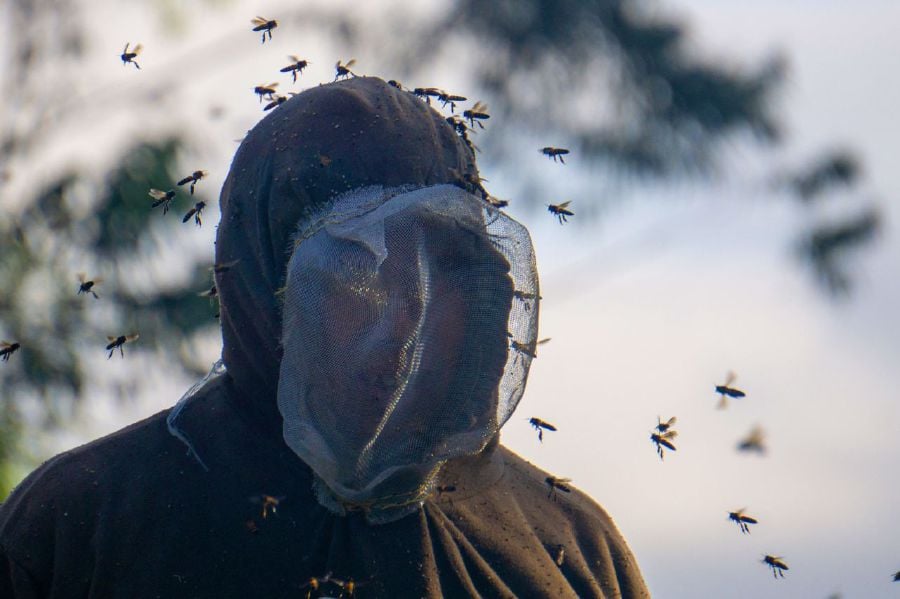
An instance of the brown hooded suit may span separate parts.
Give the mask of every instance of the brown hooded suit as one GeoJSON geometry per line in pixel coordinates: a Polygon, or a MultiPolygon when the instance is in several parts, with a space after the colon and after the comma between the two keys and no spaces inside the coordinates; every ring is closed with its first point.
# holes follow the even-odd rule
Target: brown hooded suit
{"type": "MultiPolygon", "coordinates": [[[[458,181],[463,173],[476,174],[473,155],[443,119],[418,99],[375,78],[359,78],[311,89],[284,104],[256,126],[238,151],[221,194],[222,218],[217,235],[216,262],[240,262],[217,276],[227,372],[199,390],[178,417],[178,427],[194,446],[195,456],[167,428],[167,410],[102,439],[53,458],[29,476],[0,508],[0,597],[306,597],[311,576],[357,581],[357,597],[647,597],[648,593],[634,559],[608,515],[588,497],[576,491],[548,496],[547,475],[493,441],[480,455],[451,461],[442,471],[439,484],[456,488],[433,496],[417,512],[385,525],[369,525],[361,513],[338,517],[315,501],[311,470],[285,445],[275,398],[279,366],[280,314],[276,292],[283,284],[291,236],[301,218],[332,195],[367,185],[427,185],[458,181]],[[274,513],[248,500],[263,495],[283,498],[274,513]]],[[[341,590],[332,582],[321,584],[322,595],[337,595],[341,590]]]]}

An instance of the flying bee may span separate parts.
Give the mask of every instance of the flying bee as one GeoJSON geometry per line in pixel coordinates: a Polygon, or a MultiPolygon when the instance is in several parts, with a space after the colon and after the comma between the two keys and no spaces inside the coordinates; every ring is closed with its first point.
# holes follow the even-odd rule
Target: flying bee
{"type": "Polygon", "coordinates": [[[257,85],[254,89],[254,93],[258,95],[260,104],[264,96],[268,96],[268,99],[271,100],[276,91],[275,89],[278,85],[277,81],[272,83],[257,85]]]}
{"type": "Polygon", "coordinates": [[[567,208],[572,201],[567,201],[557,205],[548,205],[548,211],[552,214],[556,215],[558,219],[560,224],[567,222],[567,216],[574,216],[574,212],[573,212],[567,208]]]}
{"type": "Polygon", "coordinates": [[[3,340],[4,341],[0,341],[0,360],[5,362],[9,361],[10,356],[21,348],[20,343],[3,340]]]}
{"type": "Polygon", "coordinates": [[[480,128],[485,129],[481,121],[490,118],[487,105],[479,101],[470,109],[463,112],[463,117],[469,121],[470,127],[474,128],[476,121],[480,128]]]}
{"type": "Polygon", "coordinates": [[[660,417],[658,417],[658,425],[654,428],[660,433],[664,433],[668,431],[675,423],[677,421],[677,417],[673,417],[666,421],[667,422],[662,422],[660,417]]]}
{"type": "Polygon", "coordinates": [[[893,575],[893,581],[896,582],[900,581],[900,570],[893,575]]]}
{"type": "Polygon", "coordinates": [[[157,189],[151,188],[148,193],[149,196],[154,199],[153,203],[151,204],[151,208],[155,208],[162,205],[164,214],[167,214],[171,202],[175,199],[176,193],[174,190],[162,191],[157,189]]]}
{"type": "Polygon", "coordinates": [[[677,431],[673,430],[668,430],[665,432],[655,432],[651,434],[651,441],[655,443],[657,452],[661,460],[664,460],[664,452],[663,447],[664,447],[676,452],[676,448],[672,442],[672,441],[677,435],[677,431]]]}
{"type": "Polygon", "coordinates": [[[343,598],[345,592],[347,593],[346,597],[352,598],[357,588],[367,583],[354,581],[352,577],[347,579],[346,581],[341,579],[332,577],[330,581],[341,589],[340,598],[343,598]]]}
{"type": "Polygon", "coordinates": [[[270,98],[273,100],[264,107],[264,111],[267,111],[279,106],[287,100],[287,96],[281,95],[276,95],[270,98]]]}
{"type": "Polygon", "coordinates": [[[261,37],[261,43],[265,43],[267,33],[269,39],[272,40],[272,30],[278,26],[277,20],[269,20],[257,15],[251,21],[254,26],[252,31],[257,32],[262,32],[261,37]]]}
{"type": "Polygon", "coordinates": [[[198,294],[199,297],[205,297],[214,298],[218,296],[218,292],[217,288],[214,284],[211,288],[198,294]]]}
{"type": "Polygon", "coordinates": [[[110,359],[114,353],[116,349],[118,349],[122,358],[124,358],[123,346],[127,343],[135,341],[139,338],[138,332],[130,335],[111,336],[107,336],[108,343],[105,348],[109,352],[108,359],[110,359]]]}
{"type": "Polygon", "coordinates": [[[562,148],[550,147],[544,147],[540,149],[541,153],[553,159],[554,162],[556,162],[558,157],[560,163],[565,164],[563,156],[569,154],[570,150],[562,148]]]}
{"type": "Polygon", "coordinates": [[[439,90],[440,92],[437,97],[440,102],[442,102],[442,106],[445,108],[449,104],[451,108],[451,114],[455,111],[456,102],[462,102],[467,100],[467,98],[459,95],[451,94],[443,90],[439,90]]]}
{"type": "Polygon", "coordinates": [[[414,88],[412,93],[418,97],[422,99],[429,105],[431,97],[437,98],[444,92],[438,88],[430,87],[426,88],[414,88]]]}
{"type": "Polygon", "coordinates": [[[757,524],[758,520],[752,517],[745,515],[744,512],[746,508],[741,509],[733,512],[729,512],[728,516],[730,520],[738,524],[742,533],[749,534],[749,524],[757,524]]]}
{"type": "Polygon", "coordinates": [[[764,563],[771,567],[773,572],[773,577],[778,578],[779,576],[784,578],[784,571],[789,569],[782,557],[767,555],[766,554],[762,561],[764,563]]]}
{"type": "Polygon", "coordinates": [[[309,589],[306,595],[306,599],[311,599],[312,592],[314,591],[318,592],[321,586],[328,583],[331,579],[331,571],[322,577],[310,577],[304,584],[299,587],[301,589],[307,588],[309,589]]]}
{"type": "Polygon", "coordinates": [[[261,517],[266,520],[269,514],[269,513],[276,514],[278,505],[287,498],[283,496],[276,497],[264,494],[262,495],[250,497],[250,502],[261,505],[261,517]]]}
{"type": "Polygon", "coordinates": [[[301,60],[297,55],[289,55],[288,58],[291,62],[288,66],[281,68],[279,72],[285,73],[290,72],[293,78],[293,82],[296,82],[298,73],[302,75],[302,71],[310,64],[306,59],[301,60]]]}
{"type": "Polygon", "coordinates": [[[554,425],[535,417],[529,419],[530,424],[538,433],[539,442],[542,442],[542,436],[544,430],[553,431],[557,431],[557,429],[554,425]]]}
{"type": "Polygon", "coordinates": [[[98,276],[92,279],[88,279],[86,273],[80,272],[76,274],[79,281],[79,286],[77,294],[92,294],[96,299],[100,299],[93,288],[104,280],[98,276]]]}
{"type": "Polygon", "coordinates": [[[562,567],[565,557],[565,548],[563,544],[558,544],[556,550],[556,556],[554,561],[558,567],[562,567]]]}
{"type": "Polygon", "coordinates": [[[182,222],[185,223],[193,217],[196,225],[198,227],[202,225],[201,214],[206,205],[205,201],[198,201],[184,216],[182,222]]]}
{"type": "Polygon", "coordinates": [[[142,49],[142,44],[137,44],[129,53],[129,48],[130,42],[126,44],[120,57],[123,63],[123,66],[125,66],[129,63],[133,64],[137,69],[141,69],[139,65],[135,60],[137,56],[141,53],[142,49]]]}
{"type": "Polygon", "coordinates": [[[733,371],[729,371],[726,376],[726,380],[724,384],[715,386],[715,392],[720,394],[720,400],[717,407],[720,409],[727,407],[727,397],[731,397],[736,399],[745,397],[746,394],[742,391],[731,386],[737,378],[735,373],[733,371]]]}
{"type": "Polygon", "coordinates": [[[208,171],[202,170],[196,170],[190,175],[178,181],[176,185],[181,186],[190,183],[190,194],[193,195],[195,190],[195,185],[203,178],[208,175],[208,171]]]}
{"type": "Polygon", "coordinates": [[[765,439],[765,432],[761,427],[755,426],[745,438],[738,443],[737,448],[740,451],[755,451],[762,455],[766,454],[765,439]]]}
{"type": "Polygon", "coordinates": [[[338,79],[343,78],[348,78],[351,76],[357,76],[350,69],[355,65],[356,61],[355,59],[350,59],[346,64],[342,64],[340,60],[336,62],[335,67],[336,71],[336,75],[334,81],[338,81],[338,79]]]}
{"type": "Polygon", "coordinates": [[[571,482],[571,478],[560,478],[552,476],[545,477],[545,483],[549,486],[550,490],[548,494],[548,498],[553,498],[555,501],[555,492],[558,490],[567,493],[571,493],[571,487],[567,484],[571,482]]]}
{"type": "Polygon", "coordinates": [[[230,262],[220,263],[216,263],[210,268],[215,274],[219,274],[224,273],[228,271],[233,267],[238,264],[240,260],[235,260],[230,262]]]}

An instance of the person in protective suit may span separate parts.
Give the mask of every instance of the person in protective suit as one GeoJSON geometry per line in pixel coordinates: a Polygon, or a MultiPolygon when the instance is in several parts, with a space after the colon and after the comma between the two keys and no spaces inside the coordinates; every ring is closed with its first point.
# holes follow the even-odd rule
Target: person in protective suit
{"type": "Polygon", "coordinates": [[[52,458],[25,479],[0,508],[0,596],[5,597],[390,597],[649,597],[632,553],[606,513],[584,493],[549,487],[548,475],[499,445],[499,430],[521,396],[533,351],[538,307],[533,253],[525,229],[489,205],[470,184],[478,179],[473,153],[443,117],[412,95],[375,78],[360,77],[307,90],[282,105],[253,129],[237,152],[222,192],[215,262],[234,264],[216,275],[224,343],[221,364],[176,406],[99,440],[52,458]]]}

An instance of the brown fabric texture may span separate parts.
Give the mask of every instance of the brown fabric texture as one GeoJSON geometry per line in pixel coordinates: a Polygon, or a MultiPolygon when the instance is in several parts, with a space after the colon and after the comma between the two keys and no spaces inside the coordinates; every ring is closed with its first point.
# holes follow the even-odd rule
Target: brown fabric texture
{"type": "MultiPolygon", "coordinates": [[[[299,220],[337,193],[364,185],[426,185],[453,181],[462,173],[476,173],[473,156],[441,117],[416,98],[373,78],[358,78],[309,90],[278,107],[253,130],[238,152],[222,192],[222,218],[217,237],[217,262],[239,262],[218,277],[227,375],[212,380],[192,398],[177,422],[209,469],[205,470],[166,429],[167,410],[107,437],[55,457],[31,474],[0,508],[0,597],[307,597],[309,578],[327,575],[357,582],[355,597],[649,597],[633,557],[608,515],[589,498],[577,491],[548,495],[545,474],[494,441],[482,454],[453,461],[442,470],[438,491],[417,512],[389,524],[370,526],[359,512],[340,518],[318,504],[313,494],[311,470],[284,444],[275,398],[279,360],[280,315],[276,292],[283,283],[289,240],[299,220]],[[266,510],[257,500],[264,495],[281,498],[276,511],[266,510]]],[[[340,589],[326,582],[319,593],[336,597],[340,589]]]]}

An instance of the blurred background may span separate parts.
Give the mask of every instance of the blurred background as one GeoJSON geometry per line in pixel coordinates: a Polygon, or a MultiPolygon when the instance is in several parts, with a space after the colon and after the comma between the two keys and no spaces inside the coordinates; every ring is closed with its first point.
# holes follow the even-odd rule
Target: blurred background
{"type": "Polygon", "coordinates": [[[900,120],[893,114],[899,103],[900,5],[892,1],[562,0],[318,2],[9,0],[0,7],[0,339],[22,344],[0,367],[0,498],[42,460],[173,405],[220,355],[216,300],[198,295],[210,288],[218,193],[240,139],[266,112],[252,88],[275,80],[282,95],[333,80],[335,61],[356,58],[355,72],[448,91],[491,106],[485,130],[473,135],[487,189],[532,231],[542,279],[542,345],[524,399],[503,432],[503,442],[534,463],[573,482],[607,508],[631,546],[655,597],[892,597],[900,591],[890,578],[900,567],[900,480],[895,473],[900,453],[900,317],[900,244],[895,230],[900,207],[900,120]],[[677,448],[661,461],[649,437],[654,424],[677,415],[677,448]],[[732,369],[747,396],[720,410],[715,389],[732,369]],[[106,359],[106,335],[141,334],[121,358],[106,359]],[[179,191],[169,215],[150,208],[149,188],[179,191]],[[740,452],[736,446],[755,426],[764,431],[764,452],[740,452]],[[777,582],[760,561],[766,553],[781,556],[791,569],[777,582]],[[742,506],[759,521],[746,536],[726,516],[742,506]],[[280,22],[264,45],[249,21],[256,14],[280,22]],[[295,83],[282,72],[291,53],[311,63],[295,83]],[[175,182],[198,169],[209,171],[192,196],[175,182]],[[197,199],[207,202],[202,227],[180,220],[197,199]],[[561,226],[545,206],[569,200],[574,216],[561,226]],[[558,427],[540,442],[526,420],[534,415],[558,427]],[[119,59],[126,42],[143,45],[137,68],[119,59]],[[538,153],[543,145],[570,148],[564,166],[538,153]],[[91,294],[78,294],[78,271],[102,280],[91,294]]]}

